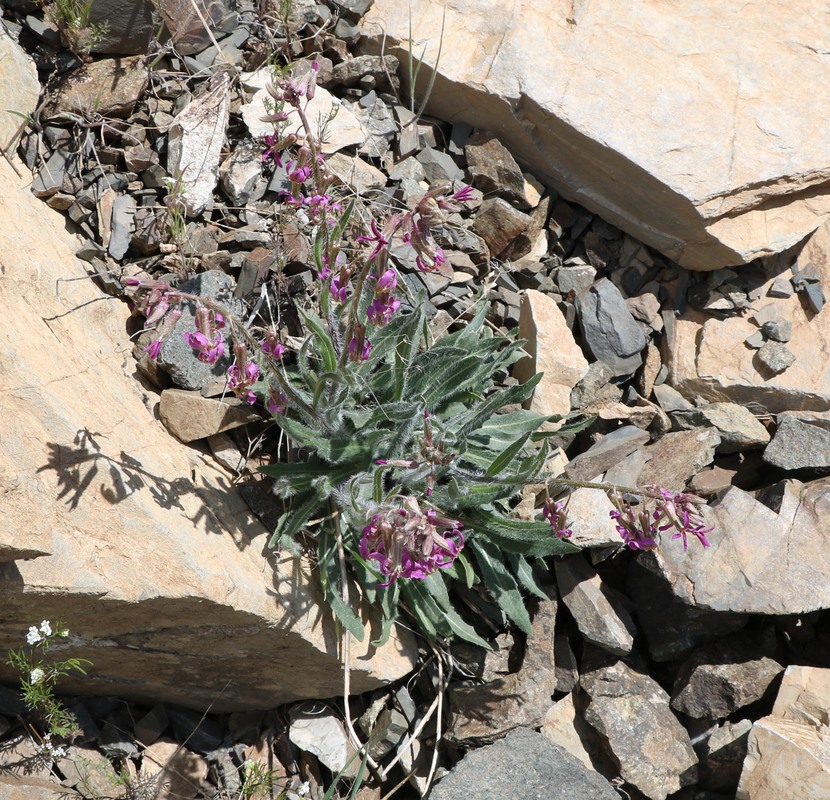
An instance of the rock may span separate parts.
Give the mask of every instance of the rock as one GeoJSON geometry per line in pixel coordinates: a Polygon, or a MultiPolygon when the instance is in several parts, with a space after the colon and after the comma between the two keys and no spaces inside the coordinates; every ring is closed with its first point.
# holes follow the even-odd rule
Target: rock
{"type": "Polygon", "coordinates": [[[775,376],[782,373],[795,363],[796,358],[792,351],[783,344],[777,341],[767,341],[758,349],[756,357],[760,363],[762,373],[768,376],[775,376]]]}
{"type": "Polygon", "coordinates": [[[198,53],[208,47],[212,42],[210,33],[218,31],[231,32],[236,26],[236,15],[230,12],[224,0],[198,0],[197,4],[189,0],[159,0],[158,10],[170,33],[171,40],[177,52],[183,55],[198,53]],[[206,30],[205,22],[210,30],[206,30]]]}
{"type": "Polygon", "coordinates": [[[111,230],[108,247],[109,254],[116,260],[123,258],[129,248],[133,234],[135,230],[136,200],[132,195],[116,195],[112,208],[111,217],[111,230]]]}
{"type": "Polygon", "coordinates": [[[489,196],[500,196],[518,208],[525,209],[530,207],[525,197],[525,180],[520,168],[510,153],[493,133],[486,131],[479,131],[472,135],[465,144],[464,151],[472,185],[489,196]]]}
{"type": "Polygon", "coordinates": [[[359,195],[365,195],[374,190],[383,188],[386,184],[387,176],[380,170],[357,156],[350,156],[338,152],[330,156],[326,162],[328,169],[343,183],[359,195]]]}
{"type": "Polygon", "coordinates": [[[40,92],[40,86],[35,65],[17,42],[13,40],[4,27],[0,24],[0,150],[11,154],[25,125],[24,119],[35,112],[40,92]]]}
{"type": "Polygon", "coordinates": [[[170,740],[159,740],[146,748],[143,752],[139,776],[142,783],[155,784],[160,790],[156,800],[193,800],[200,792],[207,779],[209,767],[206,760],[170,740]]]}
{"type": "Polygon", "coordinates": [[[542,601],[532,623],[532,634],[528,637],[524,658],[520,670],[482,685],[453,687],[449,691],[449,699],[453,713],[447,736],[449,741],[466,746],[490,743],[516,728],[538,726],[549,709],[556,686],[556,677],[552,662],[556,601],[542,601]]]}
{"type": "Polygon", "coordinates": [[[571,491],[567,501],[568,523],[572,531],[571,542],[580,547],[601,547],[620,544],[621,540],[610,519],[609,512],[614,508],[605,491],[600,489],[578,488],[571,491]]]}
{"type": "MultiPolygon", "coordinates": [[[[668,383],[688,398],[697,397],[711,401],[729,401],[742,405],[752,402],[774,413],[793,409],[813,411],[830,409],[830,373],[814,368],[830,350],[830,314],[818,313],[803,305],[799,295],[772,299],[774,317],[791,323],[793,333],[786,347],[799,357],[784,371],[772,376],[759,360],[756,351],[736,345],[757,332],[757,328],[747,318],[735,316],[724,319],[713,319],[691,308],[681,312],[666,329],[664,361],[669,367],[668,383]]],[[[830,225],[825,224],[812,235],[798,255],[797,264],[803,271],[812,263],[823,285],[830,285],[830,225]]],[[[774,270],[758,288],[762,295],[767,294],[777,278],[774,270]]]]}
{"type": "Polygon", "coordinates": [[[5,800],[60,800],[67,795],[55,779],[40,778],[24,774],[3,773],[0,777],[0,784],[5,800]]]}
{"type": "MultiPolygon", "coordinates": [[[[180,304],[182,315],[164,341],[157,359],[157,364],[168,373],[179,387],[186,389],[200,389],[215,378],[225,377],[232,360],[226,344],[225,354],[213,365],[199,360],[195,352],[185,339],[184,334],[195,330],[195,303],[186,300],[180,304]]],[[[232,277],[217,269],[198,274],[178,287],[184,292],[215,301],[239,317],[243,307],[241,301],[234,297],[235,284],[232,277]]]]}
{"type": "Polygon", "coordinates": [[[628,424],[607,434],[587,450],[574,458],[565,468],[565,473],[567,477],[574,480],[589,481],[599,476],[620,460],[636,450],[650,440],[650,435],[646,432],[628,424]]]}
{"type": "Polygon", "coordinates": [[[372,78],[376,88],[392,88],[396,90],[400,87],[397,75],[400,64],[396,56],[388,55],[381,57],[369,55],[361,55],[349,59],[333,66],[331,82],[339,86],[350,87],[357,85],[368,76],[372,78]]]}
{"type": "Polygon", "coordinates": [[[602,761],[602,747],[596,732],[588,725],[575,708],[573,693],[569,693],[551,707],[546,715],[540,732],[547,738],[579,760],[588,770],[594,770],[594,764],[602,761]]]}
{"type": "Polygon", "coordinates": [[[628,602],[624,595],[602,581],[599,575],[588,563],[582,554],[556,559],[555,566],[558,586],[561,597],[573,617],[583,637],[588,641],[609,652],[619,655],[627,655],[632,650],[636,627],[627,607],[628,602]]]}
{"type": "MultiPolygon", "coordinates": [[[[5,213],[0,216],[0,256],[5,272],[0,291],[5,323],[0,330],[0,353],[7,368],[4,380],[0,482],[5,530],[14,533],[16,546],[54,553],[37,559],[0,564],[0,650],[19,648],[33,619],[64,620],[72,633],[60,656],[91,659],[95,667],[86,675],[61,678],[61,693],[115,695],[154,706],[161,701],[214,712],[269,707],[310,697],[331,697],[342,692],[340,637],[332,616],[321,610],[322,597],[305,561],[275,559],[266,545],[272,531],[259,524],[213,459],[175,441],[153,415],[154,400],[134,378],[126,327],[130,312],[124,303],[100,302],[101,295],[73,254],[77,246],[59,214],[33,198],[5,160],[0,157],[0,187],[5,213]]],[[[352,643],[352,686],[355,693],[372,690],[406,675],[418,658],[414,638],[394,630],[389,645],[378,650],[368,642],[381,632],[368,616],[365,641],[352,643]]],[[[14,685],[20,678],[3,662],[0,679],[14,685]]]]}
{"type": "Polygon", "coordinates": [[[292,743],[301,750],[311,753],[319,759],[322,764],[336,774],[345,769],[347,775],[352,776],[356,773],[359,765],[356,758],[351,765],[351,771],[346,768],[347,761],[355,752],[350,743],[342,722],[331,710],[316,708],[306,705],[298,705],[290,708],[288,712],[290,725],[288,736],[292,743]]]}
{"type": "Polygon", "coordinates": [[[786,343],[792,338],[792,323],[788,320],[773,319],[762,324],[761,329],[764,335],[777,342],[786,343]]]}
{"type": "Polygon", "coordinates": [[[198,392],[176,389],[168,389],[162,392],[159,407],[159,417],[170,433],[183,442],[189,442],[213,436],[217,434],[251,422],[261,421],[262,416],[245,403],[232,397],[221,400],[202,397],[198,392]]]}
{"type": "Polygon", "coordinates": [[[566,415],[571,411],[570,396],[573,388],[588,370],[588,364],[567,326],[564,316],[554,300],[541,292],[529,290],[522,296],[519,323],[519,337],[528,341],[523,348],[530,354],[516,363],[512,373],[522,384],[540,372],[545,373],[526,406],[540,415],[566,415]]]}
{"type": "Polygon", "coordinates": [[[652,800],[662,800],[685,786],[695,785],[697,777],[697,759],[686,731],[671,711],[668,696],[656,681],[619,661],[612,665],[592,670],[581,675],[581,687],[590,700],[584,713],[585,719],[607,742],[622,778],[652,800]]]}
{"type": "Polygon", "coordinates": [[[119,777],[107,757],[97,750],[70,745],[68,749],[69,754],[67,758],[61,760],[60,765],[61,771],[64,775],[63,785],[74,790],[83,797],[93,799],[111,796],[119,781],[119,777]]]}
{"type": "Polygon", "coordinates": [[[177,186],[188,216],[195,216],[213,203],[213,191],[217,181],[217,175],[229,117],[230,93],[227,73],[222,72],[213,78],[211,90],[192,100],[176,117],[169,130],[168,137],[168,172],[177,186]]]}
{"type": "Polygon", "coordinates": [[[556,284],[562,294],[566,295],[571,292],[578,293],[588,290],[596,279],[597,270],[592,265],[574,265],[572,266],[564,266],[558,269],[556,273],[556,284]]]}
{"type": "Polygon", "coordinates": [[[486,243],[491,253],[498,257],[518,235],[526,231],[530,223],[530,218],[525,214],[517,210],[504,200],[500,198],[484,200],[473,222],[472,231],[481,237],[486,243]]]}
{"type": "Polygon", "coordinates": [[[427,181],[431,184],[439,184],[463,179],[464,174],[449,154],[432,147],[425,147],[415,156],[424,169],[427,181]]]}
{"type": "Polygon", "coordinates": [[[830,738],[825,730],[770,716],[757,721],[750,732],[747,745],[748,749],[735,800],[798,800],[830,796],[830,738]]]}
{"type": "Polygon", "coordinates": [[[830,421],[819,418],[812,418],[808,415],[782,414],[778,416],[778,426],[774,436],[764,451],[763,460],[767,463],[787,471],[806,469],[813,470],[820,474],[827,474],[830,470],[830,421]]]}
{"type": "Polygon", "coordinates": [[[255,185],[262,179],[262,158],[260,149],[251,142],[246,141],[239,144],[222,164],[219,171],[222,190],[234,206],[244,206],[251,200],[255,185]]]}
{"type": "Polygon", "coordinates": [[[753,724],[748,741],[748,752],[744,762],[736,797],[738,800],[794,800],[799,797],[817,797],[823,794],[830,795],[830,740],[827,733],[827,727],[830,717],[827,710],[830,705],[830,670],[803,666],[789,666],[786,671],[771,714],[753,724]]]}
{"type": "MultiPolygon", "coordinates": [[[[322,122],[332,116],[336,108],[336,114],[325,128],[326,135],[322,145],[322,153],[331,154],[345,148],[361,144],[366,139],[366,133],[356,116],[323,87],[317,86],[314,97],[305,107],[305,112],[315,135],[320,135],[322,122]]],[[[244,86],[254,91],[252,99],[241,108],[242,117],[252,137],[257,139],[274,133],[274,124],[261,120],[271,112],[266,108],[266,98],[270,98],[264,84],[272,78],[271,68],[263,68],[254,73],[247,73],[242,76],[244,86]]],[[[286,131],[302,136],[306,134],[294,111],[286,124],[286,131]]]]}
{"type": "Polygon", "coordinates": [[[548,254],[548,243],[547,234],[544,229],[547,221],[548,213],[552,199],[548,196],[541,200],[528,214],[528,223],[526,228],[501,252],[500,257],[504,260],[517,261],[529,255],[533,257],[542,257],[548,254]]]}
{"type": "Polygon", "coordinates": [[[78,162],[77,156],[59,147],[52,154],[47,161],[41,168],[31,186],[32,193],[37,197],[43,198],[52,196],[63,190],[67,174],[74,171],[78,162]]]}
{"type": "Polygon", "coordinates": [[[168,715],[165,706],[161,704],[157,704],[140,719],[136,721],[133,732],[136,740],[146,747],[152,744],[158,740],[164,732],[168,724],[168,715]]]}
{"type": "Polygon", "coordinates": [[[720,444],[715,448],[718,453],[732,453],[764,447],[770,440],[769,432],[746,407],[731,403],[712,403],[696,409],[677,411],[671,414],[672,421],[676,427],[686,430],[690,430],[696,427],[711,427],[716,429],[720,437],[720,444]]]}
{"type": "Polygon", "coordinates": [[[666,434],[644,449],[648,459],[637,481],[637,486],[657,485],[672,491],[681,491],[690,478],[712,462],[715,452],[721,441],[718,431],[714,428],[697,428],[690,430],[666,434]]]}
{"type": "Polygon", "coordinates": [[[586,768],[580,761],[565,750],[539,734],[521,728],[510,733],[502,740],[488,746],[469,752],[435,787],[430,796],[434,800],[467,800],[472,797],[482,800],[502,800],[506,798],[524,798],[539,797],[548,800],[618,800],[618,796],[609,783],[597,773],[586,768]]]}
{"type": "Polygon", "coordinates": [[[721,726],[714,729],[707,738],[699,767],[701,785],[713,790],[734,791],[739,781],[743,763],[747,753],[748,736],[752,726],[752,720],[743,719],[735,723],[726,722],[721,726]]]}
{"type": "Polygon", "coordinates": [[[689,716],[710,720],[723,720],[739,709],[762,698],[774,680],[785,668],[767,655],[777,650],[774,634],[767,631],[765,636],[751,635],[740,635],[701,648],[681,666],[672,691],[671,707],[689,716]]]}
{"type": "Polygon", "coordinates": [[[139,99],[143,95],[149,80],[149,72],[143,55],[121,58],[104,59],[84,64],[61,78],[50,94],[50,98],[44,107],[43,114],[45,119],[53,119],[67,113],[83,117],[92,113],[107,117],[127,118],[131,115],[139,99]]]}
{"type": "Polygon", "coordinates": [[[608,278],[602,278],[576,297],[576,306],[578,317],[585,342],[594,358],[610,366],[615,376],[627,375],[634,372],[642,363],[642,352],[646,346],[646,339],[641,328],[634,319],[617,287],[608,278]]]}
{"type": "Polygon", "coordinates": [[[428,104],[429,113],[451,123],[461,122],[495,131],[514,156],[548,185],[689,269],[710,269],[743,263],[791,247],[827,220],[830,200],[824,187],[830,155],[826,143],[814,134],[812,121],[830,110],[830,100],[792,89],[830,78],[830,65],[809,47],[792,49],[786,41],[810,41],[826,21],[817,7],[793,20],[784,6],[776,7],[776,22],[787,36],[771,36],[769,8],[724,14],[722,5],[710,1],[667,17],[659,6],[586,5],[575,10],[568,0],[520,4],[511,12],[509,25],[499,18],[503,8],[496,2],[430,0],[419,6],[417,18],[410,18],[408,5],[400,0],[377,0],[364,20],[364,47],[373,52],[392,52],[403,60],[412,48],[437,76],[428,104]],[[596,75],[610,76],[596,93],[596,75]],[[669,119],[685,119],[681,128],[664,124],[669,119]],[[469,42],[477,42],[476,57],[468,58],[469,42]],[[647,68],[638,60],[643,52],[651,53],[647,68]]]}
{"type": "Polygon", "coordinates": [[[747,623],[747,615],[707,610],[685,602],[664,578],[659,565],[652,556],[640,556],[630,567],[625,590],[636,607],[639,626],[647,638],[651,657],[658,662],[672,661],[684,657],[701,644],[742,629],[747,623]]]}
{"type": "Polygon", "coordinates": [[[830,502],[830,483],[825,479],[806,484],[791,479],[781,485],[776,511],[736,487],[731,487],[710,506],[706,516],[716,528],[708,537],[713,545],[709,548],[689,547],[688,554],[678,547],[664,547],[640,557],[650,562],[649,569],[662,573],[662,579],[682,602],[706,610],[762,614],[801,614],[830,606],[830,563],[825,556],[830,535],[824,520],[824,509],[830,502]]]}
{"type": "Polygon", "coordinates": [[[120,0],[96,0],[89,8],[89,25],[105,25],[103,32],[92,40],[91,52],[125,55],[145,55],[157,29],[153,19],[154,5],[150,0],[136,0],[127,4],[120,0]]]}

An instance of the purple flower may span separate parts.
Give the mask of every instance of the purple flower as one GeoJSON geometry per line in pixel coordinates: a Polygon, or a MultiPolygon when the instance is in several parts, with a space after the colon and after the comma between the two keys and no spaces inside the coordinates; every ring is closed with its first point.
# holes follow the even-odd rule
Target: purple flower
{"type": "Polygon", "coordinates": [[[394,298],[384,300],[380,298],[376,298],[367,308],[367,318],[373,324],[380,327],[387,325],[391,320],[392,315],[400,308],[401,302],[394,298]]]}
{"type": "Polygon", "coordinates": [[[266,403],[266,407],[269,412],[273,414],[284,413],[287,402],[287,398],[284,394],[273,388],[271,388],[266,403]]]}
{"type": "Polygon", "coordinates": [[[464,185],[461,189],[457,191],[452,195],[452,199],[458,202],[468,202],[473,200],[472,192],[472,187],[468,185],[464,185]]]}
{"type": "Polygon", "coordinates": [[[280,359],[288,349],[279,341],[278,334],[271,332],[266,335],[265,341],[262,342],[261,347],[262,351],[274,359],[280,359]]]}
{"type": "Polygon", "coordinates": [[[163,343],[162,339],[154,339],[144,350],[143,352],[147,353],[152,360],[157,360],[163,343]]]}
{"type": "Polygon", "coordinates": [[[424,514],[415,498],[410,497],[405,499],[400,507],[388,506],[375,513],[361,532],[359,551],[364,559],[376,561],[380,572],[385,580],[379,586],[387,586],[399,578],[424,579],[437,570],[452,566],[464,545],[460,522],[443,517],[431,508],[424,514]]]}
{"type": "Polygon", "coordinates": [[[371,218],[370,225],[372,233],[368,236],[360,236],[355,240],[359,243],[368,242],[374,242],[376,245],[368,257],[367,261],[373,261],[382,251],[386,247],[390,244],[391,239],[385,237],[382,231],[379,229],[375,220],[371,218]]]}
{"type": "Polygon", "coordinates": [[[627,546],[635,550],[651,550],[657,547],[658,530],[655,523],[660,516],[658,512],[650,513],[643,505],[636,511],[629,501],[625,501],[617,492],[610,492],[609,498],[616,508],[608,513],[616,524],[616,529],[627,546]]]}
{"type": "Polygon", "coordinates": [[[342,276],[336,276],[331,279],[330,286],[330,291],[332,295],[337,302],[342,303],[346,301],[347,297],[348,281],[343,279],[342,276]]]}
{"type": "Polygon", "coordinates": [[[201,305],[197,310],[195,316],[196,331],[183,333],[187,344],[198,351],[198,359],[206,363],[215,364],[224,354],[225,350],[223,337],[218,331],[224,327],[225,323],[224,317],[219,313],[213,312],[201,305]]]}
{"type": "Polygon", "coordinates": [[[348,344],[348,349],[351,361],[365,361],[370,357],[372,346],[369,340],[365,338],[365,326],[359,323],[355,323],[354,328],[354,333],[348,344]]]}
{"type": "Polygon", "coordinates": [[[672,539],[682,539],[684,551],[688,548],[687,536],[690,534],[696,536],[704,548],[709,547],[710,543],[705,535],[714,531],[714,526],[707,527],[699,508],[706,504],[702,499],[691,493],[675,492],[656,486],[645,487],[659,494],[657,501],[657,510],[660,520],[665,519],[669,522],[659,527],[660,531],[675,529],[672,539]]]}
{"type": "Polygon", "coordinates": [[[550,524],[554,535],[559,539],[572,537],[572,530],[568,527],[567,512],[567,501],[555,501],[550,498],[547,498],[542,510],[542,515],[550,524]]]}
{"type": "MultiPolygon", "coordinates": [[[[283,163],[278,152],[277,151],[281,143],[277,137],[273,135],[267,135],[263,138],[267,147],[262,156],[262,161],[266,162],[270,159],[272,159],[277,167],[282,167],[283,163]]],[[[284,117],[287,118],[287,113],[284,117]]]]}

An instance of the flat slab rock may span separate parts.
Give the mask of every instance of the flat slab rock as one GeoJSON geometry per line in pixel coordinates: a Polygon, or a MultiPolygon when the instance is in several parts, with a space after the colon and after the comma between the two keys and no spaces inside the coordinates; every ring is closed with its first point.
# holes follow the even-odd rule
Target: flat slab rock
{"type": "Polygon", "coordinates": [[[668,795],[697,782],[697,760],[687,732],[671,711],[669,697],[656,681],[621,661],[583,673],[580,685],[590,699],[584,714],[585,720],[606,739],[623,778],[652,800],[664,800],[668,795]]]}
{"type": "Polygon", "coordinates": [[[830,64],[818,37],[827,27],[822,4],[805,4],[796,15],[785,0],[733,7],[711,0],[690,4],[624,3],[607,0],[577,3],[567,0],[445,0],[424,0],[412,16],[408,0],[376,0],[364,21],[365,47],[405,57],[409,49],[438,71],[428,108],[437,118],[499,132],[502,142],[544,182],[688,268],[706,270],[741,263],[794,245],[830,217],[830,141],[819,134],[820,121],[830,115],[830,95],[814,89],[830,81],[830,64]]]}
{"type": "MultiPolygon", "coordinates": [[[[0,302],[7,313],[0,334],[0,357],[6,366],[0,423],[0,492],[5,530],[15,533],[17,549],[47,553],[32,560],[0,563],[0,650],[16,649],[32,620],[64,619],[72,634],[64,654],[93,661],[96,668],[86,676],[66,678],[64,692],[110,694],[151,703],[165,702],[223,711],[270,707],[297,699],[335,696],[342,688],[341,639],[333,619],[321,611],[320,594],[305,562],[275,560],[267,545],[269,531],[256,519],[225,473],[208,457],[175,441],[154,416],[155,399],[133,377],[132,345],[125,333],[129,311],[123,303],[99,303],[100,291],[85,277],[84,265],[73,256],[77,244],[58,213],[36,199],[6,161],[0,158],[0,192],[6,213],[0,215],[0,302]],[[55,292],[56,280],[63,279],[59,298],[55,292]]],[[[353,654],[352,679],[355,693],[373,690],[407,674],[417,661],[417,645],[403,630],[380,650],[368,643],[380,633],[376,625],[353,654]]],[[[13,685],[19,677],[2,663],[0,681],[13,685]]]]}
{"type": "MultiPolygon", "coordinates": [[[[830,370],[822,367],[830,350],[830,311],[826,306],[816,314],[799,292],[787,297],[779,297],[769,294],[775,282],[791,274],[780,265],[781,274],[771,269],[765,282],[758,287],[761,299],[752,303],[757,312],[772,315],[791,324],[792,333],[786,347],[798,357],[785,371],[772,376],[759,365],[756,351],[741,344],[760,329],[746,315],[718,319],[691,308],[683,312],[668,327],[664,362],[669,366],[668,383],[687,398],[699,397],[711,401],[729,401],[740,404],[755,403],[774,413],[790,410],[817,411],[830,409],[830,370]]],[[[830,225],[824,224],[812,235],[798,255],[796,266],[800,272],[812,271],[818,276],[820,285],[830,287],[830,225]]]]}
{"type": "Polygon", "coordinates": [[[430,796],[434,800],[504,800],[508,798],[544,798],[548,800],[618,800],[619,796],[607,781],[597,773],[588,769],[575,757],[540,734],[519,728],[494,744],[471,751],[436,785],[430,796]]]}
{"type": "Polygon", "coordinates": [[[800,614],[830,607],[830,561],[827,557],[830,535],[826,520],[830,502],[830,481],[823,479],[806,484],[793,480],[779,485],[779,511],[773,510],[737,487],[732,487],[707,510],[707,519],[716,527],[709,537],[712,546],[703,550],[692,540],[686,553],[679,547],[667,546],[640,556],[649,563],[648,568],[660,572],[664,581],[682,602],[707,610],[762,614],[800,614]]]}

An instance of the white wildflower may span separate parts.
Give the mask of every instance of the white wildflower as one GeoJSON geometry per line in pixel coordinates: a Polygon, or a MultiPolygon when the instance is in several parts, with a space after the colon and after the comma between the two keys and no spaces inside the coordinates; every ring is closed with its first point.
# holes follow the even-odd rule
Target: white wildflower
{"type": "Polygon", "coordinates": [[[40,626],[40,630],[45,637],[52,635],[52,629],[51,624],[49,620],[43,620],[40,626]]]}
{"type": "Polygon", "coordinates": [[[33,685],[38,683],[44,678],[45,674],[44,669],[37,667],[31,670],[29,678],[29,683],[33,685]]]}
{"type": "Polygon", "coordinates": [[[29,645],[33,645],[39,642],[43,638],[36,627],[31,626],[27,634],[26,638],[29,645]]]}
{"type": "Polygon", "coordinates": [[[301,797],[304,797],[310,794],[310,785],[309,781],[305,781],[296,789],[296,793],[301,797]]]}

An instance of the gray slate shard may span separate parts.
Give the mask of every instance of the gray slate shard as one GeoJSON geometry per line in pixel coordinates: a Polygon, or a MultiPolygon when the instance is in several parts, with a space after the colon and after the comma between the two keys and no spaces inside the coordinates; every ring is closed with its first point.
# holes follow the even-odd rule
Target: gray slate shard
{"type": "Polygon", "coordinates": [[[765,462],[784,470],[791,471],[805,469],[817,470],[824,474],[830,474],[830,432],[827,421],[814,421],[804,420],[789,414],[779,415],[778,428],[772,440],[765,450],[763,456],[765,462]]]}
{"type": "Polygon", "coordinates": [[[640,326],[633,318],[618,288],[606,277],[595,283],[586,291],[576,296],[576,306],[584,340],[595,359],[602,361],[611,367],[616,377],[632,374],[642,363],[642,351],[646,346],[646,338],[640,326]]]}
{"type": "Polygon", "coordinates": [[[109,254],[116,260],[123,258],[129,247],[135,227],[136,201],[132,195],[119,195],[114,201],[111,218],[111,234],[108,249],[109,254]]]}
{"type": "MultiPolygon", "coordinates": [[[[196,353],[185,341],[184,334],[195,329],[195,304],[188,301],[181,303],[183,314],[166,339],[159,353],[158,364],[167,371],[177,386],[184,389],[200,389],[212,380],[226,375],[228,367],[232,364],[232,354],[226,340],[225,355],[212,365],[199,360],[196,353]]],[[[243,308],[241,301],[234,297],[235,282],[233,278],[215,269],[198,275],[178,287],[181,291],[212,299],[225,306],[236,315],[241,315],[243,308]]]]}
{"type": "Polygon", "coordinates": [[[432,800],[505,800],[509,798],[543,798],[547,800],[619,800],[617,793],[606,780],[597,773],[588,769],[575,757],[540,734],[519,728],[494,744],[469,752],[434,789],[431,795],[432,800]]]}

